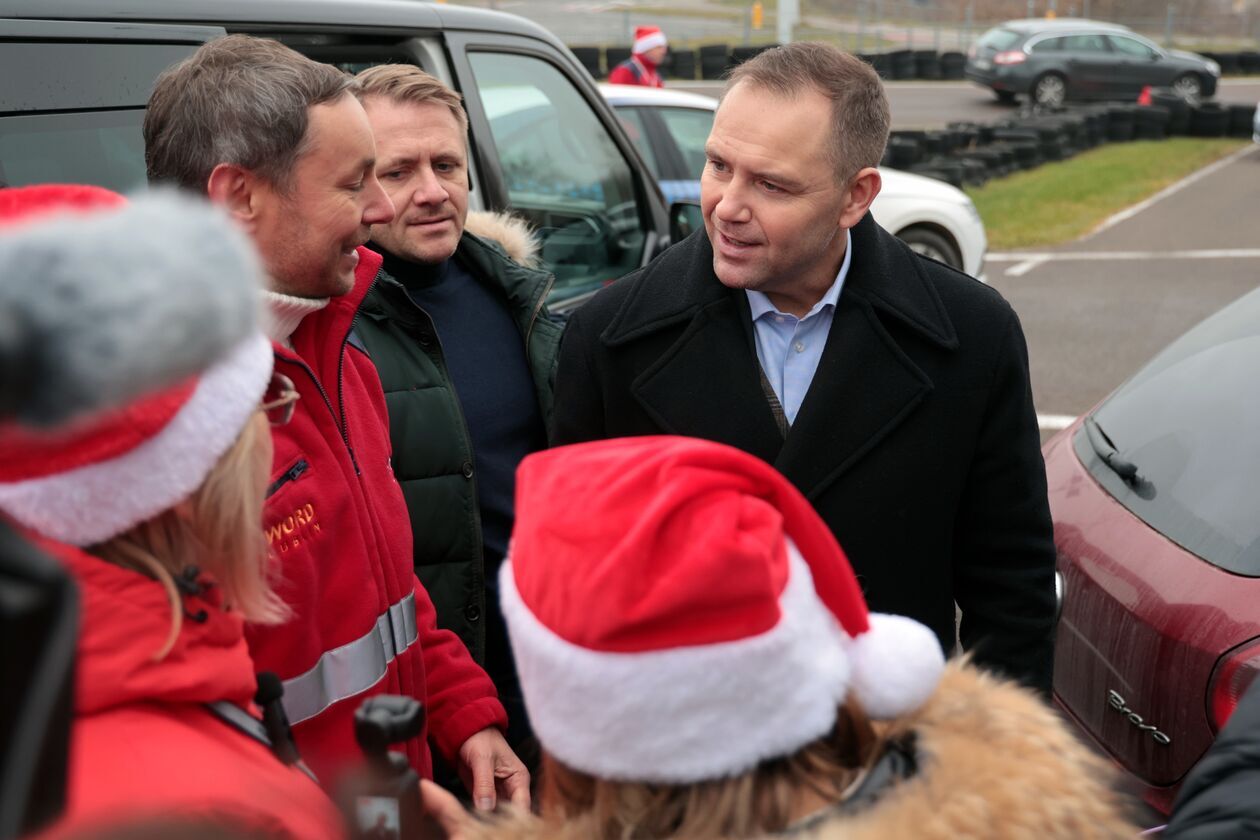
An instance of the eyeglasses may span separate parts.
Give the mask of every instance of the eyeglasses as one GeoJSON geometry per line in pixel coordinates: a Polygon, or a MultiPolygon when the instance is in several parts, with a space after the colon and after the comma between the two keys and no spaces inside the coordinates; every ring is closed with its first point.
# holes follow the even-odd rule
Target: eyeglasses
{"type": "Polygon", "coordinates": [[[271,378],[262,401],[259,406],[259,410],[263,411],[271,425],[278,426],[287,424],[293,416],[297,401],[300,397],[292,380],[280,373],[273,371],[271,378]]]}

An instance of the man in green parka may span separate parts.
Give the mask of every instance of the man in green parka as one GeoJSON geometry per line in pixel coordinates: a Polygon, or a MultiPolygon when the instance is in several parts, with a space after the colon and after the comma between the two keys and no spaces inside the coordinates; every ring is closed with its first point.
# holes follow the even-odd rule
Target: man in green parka
{"type": "Polygon", "coordinates": [[[393,470],[403,489],[413,531],[415,571],[436,606],[439,625],[455,631],[496,684],[510,718],[509,743],[517,745],[530,734],[495,590],[498,566],[505,555],[513,522],[515,469],[525,455],[546,447],[552,404],[552,384],[561,330],[544,306],[552,276],[529,267],[535,246],[523,223],[502,215],[468,212],[469,181],[466,118],[459,95],[439,80],[410,65],[381,65],[361,72],[355,90],[367,113],[376,139],[378,177],[396,207],[394,221],[373,227],[371,246],[385,259],[354,330],[377,367],[386,398],[393,446],[393,470]]]}

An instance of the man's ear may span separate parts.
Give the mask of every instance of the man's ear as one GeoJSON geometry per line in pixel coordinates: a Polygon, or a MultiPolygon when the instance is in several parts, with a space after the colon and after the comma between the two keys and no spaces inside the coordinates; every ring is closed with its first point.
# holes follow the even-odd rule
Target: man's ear
{"type": "Polygon", "coordinates": [[[857,224],[866,213],[882,187],[882,178],[877,168],[865,167],[858,172],[849,184],[847,199],[842,212],[840,227],[847,229],[857,224]]]}
{"type": "Polygon", "coordinates": [[[207,180],[206,191],[210,201],[226,209],[234,219],[248,230],[252,229],[258,212],[258,192],[262,182],[252,172],[238,165],[229,163],[220,163],[212,171],[207,180]]]}

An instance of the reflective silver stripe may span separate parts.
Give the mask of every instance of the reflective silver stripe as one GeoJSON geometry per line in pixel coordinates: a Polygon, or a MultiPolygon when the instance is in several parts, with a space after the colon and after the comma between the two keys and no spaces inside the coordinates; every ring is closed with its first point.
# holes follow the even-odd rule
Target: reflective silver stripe
{"type": "Polygon", "coordinates": [[[299,676],[284,681],[283,704],[290,723],[294,725],[314,717],[333,704],[366,691],[384,676],[390,662],[414,643],[418,636],[415,613],[415,596],[412,592],[379,616],[374,627],[365,635],[347,644],[324,653],[312,668],[299,676]]]}

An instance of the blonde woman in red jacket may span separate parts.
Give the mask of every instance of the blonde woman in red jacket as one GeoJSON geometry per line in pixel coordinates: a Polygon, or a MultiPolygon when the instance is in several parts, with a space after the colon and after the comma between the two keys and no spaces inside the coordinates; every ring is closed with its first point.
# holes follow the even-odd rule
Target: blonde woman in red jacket
{"type": "MultiPolygon", "coordinates": [[[[60,836],[160,820],[230,827],[258,836],[322,839],[342,836],[340,818],[330,799],[300,767],[283,764],[264,741],[245,732],[252,725],[258,729],[254,666],[244,637],[244,622],[278,623],[289,611],[269,588],[265,538],[259,527],[272,457],[269,423],[285,421],[297,397],[290,382],[274,375],[271,345],[257,333],[193,380],[146,397],[52,437],[0,427],[0,509],[44,549],[67,565],[79,587],[81,606],[66,812],[49,833],[60,836]]],[[[46,186],[0,190],[0,236],[17,222],[36,221],[69,242],[90,218],[45,219],[42,214],[73,207],[100,216],[123,199],[97,188],[46,186]]],[[[225,218],[218,229],[206,224],[204,237],[233,235],[225,218]]]]}

